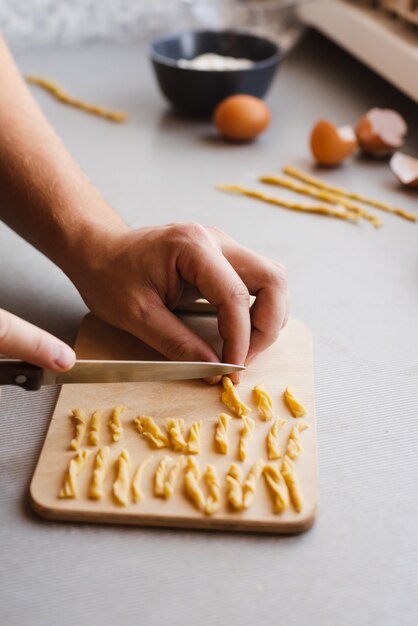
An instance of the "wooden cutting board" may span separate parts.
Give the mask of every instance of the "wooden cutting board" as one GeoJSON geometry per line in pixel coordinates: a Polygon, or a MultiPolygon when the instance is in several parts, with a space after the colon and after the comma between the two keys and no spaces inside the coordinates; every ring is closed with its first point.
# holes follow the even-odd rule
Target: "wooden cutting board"
{"type": "MultiPolygon", "coordinates": [[[[309,330],[300,321],[290,320],[275,344],[257,358],[245,373],[242,382],[237,388],[241,399],[252,408],[251,415],[256,422],[247,459],[244,463],[238,461],[238,446],[242,423],[240,418],[231,419],[229,455],[217,453],[214,443],[214,433],[219,414],[228,411],[221,401],[221,385],[210,386],[200,380],[119,384],[95,384],[63,385],[30,488],[31,504],[40,515],[52,519],[162,526],[283,533],[301,532],[313,525],[318,501],[317,476],[316,433],[311,337],[309,330]],[[280,442],[284,452],[291,427],[296,423],[282,399],[285,386],[291,385],[307,410],[305,419],[311,427],[300,434],[303,451],[295,462],[297,479],[303,496],[303,509],[298,514],[291,505],[282,515],[273,513],[272,498],[263,478],[259,481],[254,502],[249,509],[237,512],[230,508],[225,499],[226,474],[231,462],[238,462],[245,476],[255,460],[266,457],[266,436],[273,423],[261,421],[252,398],[252,388],[261,382],[272,397],[276,415],[287,420],[280,434],[280,442]],[[185,494],[181,475],[175,492],[168,501],[153,496],[153,477],[157,464],[166,453],[177,459],[178,453],[167,449],[153,450],[134,427],[133,418],[139,415],[150,415],[164,428],[166,417],[183,417],[187,425],[196,420],[202,420],[201,453],[195,457],[202,471],[208,461],[217,468],[222,484],[222,505],[217,514],[209,518],[194,507],[185,494]],[[88,446],[86,435],[83,447],[92,451],[78,479],[79,499],[59,499],[58,495],[70,460],[76,454],[68,449],[74,434],[74,426],[70,412],[77,407],[83,407],[89,415],[97,409],[105,409],[102,421],[100,446],[109,445],[111,450],[111,463],[106,482],[106,497],[100,501],[87,499],[96,449],[88,446]],[[116,471],[116,460],[122,448],[127,448],[132,459],[132,475],[140,461],[149,456],[154,456],[144,474],[142,487],[145,497],[141,502],[122,507],[113,498],[112,487],[116,471]],[[120,442],[112,443],[111,434],[107,425],[111,410],[116,404],[127,407],[122,416],[124,432],[120,442]]],[[[75,346],[78,358],[107,359],[162,359],[161,355],[130,335],[108,325],[89,314],[82,322],[75,346]]],[[[215,316],[184,313],[182,319],[201,334],[219,350],[220,345],[215,316]]]]}

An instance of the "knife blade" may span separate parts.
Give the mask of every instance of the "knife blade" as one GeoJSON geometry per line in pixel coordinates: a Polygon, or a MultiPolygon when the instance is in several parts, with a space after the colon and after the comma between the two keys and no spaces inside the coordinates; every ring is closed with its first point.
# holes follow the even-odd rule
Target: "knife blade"
{"type": "Polygon", "coordinates": [[[20,360],[6,359],[0,359],[0,385],[16,385],[28,390],[38,390],[41,386],[48,385],[89,383],[112,383],[194,379],[205,378],[242,371],[245,367],[226,363],[157,361],[114,361],[92,360],[77,360],[72,369],[66,372],[53,372],[20,360]]]}

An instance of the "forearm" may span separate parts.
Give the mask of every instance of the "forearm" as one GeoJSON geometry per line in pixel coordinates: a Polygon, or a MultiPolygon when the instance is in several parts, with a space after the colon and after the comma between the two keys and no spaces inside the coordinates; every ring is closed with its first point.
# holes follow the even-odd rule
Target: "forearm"
{"type": "Polygon", "coordinates": [[[18,71],[4,42],[0,37],[0,84],[8,87],[1,90],[0,101],[0,218],[70,275],[84,262],[97,239],[106,238],[107,234],[126,231],[127,227],[119,216],[106,202],[77,165],[34,101],[18,71]]]}

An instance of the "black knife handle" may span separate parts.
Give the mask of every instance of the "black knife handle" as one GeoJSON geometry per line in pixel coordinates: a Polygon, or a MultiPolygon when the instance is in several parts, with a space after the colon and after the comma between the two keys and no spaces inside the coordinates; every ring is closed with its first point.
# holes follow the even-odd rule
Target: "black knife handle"
{"type": "Polygon", "coordinates": [[[41,386],[43,371],[41,367],[19,360],[10,360],[0,359],[0,385],[13,385],[18,386],[26,390],[39,390],[41,386]]]}

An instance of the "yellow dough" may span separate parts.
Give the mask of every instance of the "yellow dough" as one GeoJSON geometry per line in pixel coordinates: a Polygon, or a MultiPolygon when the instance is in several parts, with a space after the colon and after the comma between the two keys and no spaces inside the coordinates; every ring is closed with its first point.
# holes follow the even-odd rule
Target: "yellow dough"
{"type": "Polygon", "coordinates": [[[172,463],[166,474],[163,490],[162,498],[168,499],[173,493],[175,489],[181,469],[183,468],[184,456],[180,456],[172,463]]]}
{"type": "Polygon", "coordinates": [[[161,460],[157,467],[154,477],[154,495],[157,497],[164,497],[164,487],[166,479],[168,468],[171,462],[171,457],[166,454],[161,460]]]}
{"type": "Polygon", "coordinates": [[[246,460],[248,444],[253,435],[255,426],[255,421],[251,418],[243,415],[243,427],[241,433],[239,445],[239,458],[242,462],[246,460]]]}
{"type": "Polygon", "coordinates": [[[206,466],[204,478],[209,490],[209,495],[208,495],[204,509],[205,514],[210,516],[214,514],[218,511],[220,507],[221,497],[221,491],[219,478],[215,467],[211,464],[207,464],[206,466]]]}
{"type": "Polygon", "coordinates": [[[187,453],[192,454],[199,454],[201,449],[200,438],[200,434],[202,423],[201,421],[197,421],[192,423],[189,434],[187,448],[187,453]]]}
{"type": "Polygon", "coordinates": [[[271,428],[268,433],[266,441],[267,455],[270,460],[274,460],[278,459],[282,456],[280,451],[278,439],[280,429],[285,425],[286,421],[285,419],[276,418],[271,428]]]}
{"type": "Polygon", "coordinates": [[[143,493],[141,489],[141,486],[143,474],[146,468],[149,464],[153,458],[153,455],[150,456],[141,461],[134,475],[132,482],[132,489],[133,501],[136,503],[140,502],[143,498],[143,493]]]}
{"type": "Polygon", "coordinates": [[[240,468],[236,463],[232,463],[229,468],[226,478],[227,486],[227,499],[231,506],[237,510],[241,510],[243,507],[242,472],[240,468]]]}
{"type": "Polygon", "coordinates": [[[273,510],[275,514],[282,513],[289,505],[289,493],[287,485],[284,478],[276,464],[271,463],[265,465],[263,469],[263,474],[269,489],[273,497],[273,510]]]}
{"type": "Polygon", "coordinates": [[[121,438],[123,434],[123,429],[122,424],[120,418],[121,413],[126,409],[122,406],[116,406],[112,412],[111,418],[109,422],[109,427],[112,434],[112,438],[114,442],[118,442],[121,438]]]}
{"type": "Polygon", "coordinates": [[[293,393],[291,388],[286,387],[284,394],[284,399],[286,404],[294,417],[303,417],[306,413],[304,406],[297,400],[293,393]]]}
{"type": "Polygon", "coordinates": [[[101,419],[104,412],[100,410],[96,410],[93,414],[90,421],[89,440],[89,445],[94,446],[99,445],[100,441],[100,431],[101,419]]]}
{"type": "Polygon", "coordinates": [[[187,494],[197,509],[203,512],[205,511],[206,503],[206,499],[200,486],[201,472],[198,463],[194,457],[188,457],[184,481],[185,485],[185,489],[187,494]]]}
{"type": "Polygon", "coordinates": [[[108,471],[110,454],[110,448],[106,446],[100,449],[97,453],[95,458],[92,477],[89,494],[89,499],[101,500],[104,496],[104,482],[108,471]]]}
{"type": "Polygon", "coordinates": [[[298,457],[302,450],[301,443],[300,444],[299,434],[308,428],[309,428],[309,424],[303,420],[299,420],[292,428],[289,437],[285,453],[289,458],[294,460],[298,457]]]}
{"type": "Polygon", "coordinates": [[[75,451],[79,450],[86,430],[87,421],[87,417],[85,412],[82,408],[77,408],[72,410],[72,417],[75,424],[75,437],[71,440],[69,448],[75,451]]]}
{"type": "Polygon", "coordinates": [[[229,426],[231,418],[228,414],[222,413],[219,417],[215,432],[215,440],[220,453],[224,454],[228,454],[229,444],[229,440],[228,436],[229,426]]]}
{"type": "Polygon", "coordinates": [[[131,462],[129,452],[123,448],[117,460],[117,476],[113,486],[113,493],[117,501],[120,505],[125,506],[129,504],[130,484],[130,472],[131,462]]]}
{"type": "Polygon", "coordinates": [[[285,455],[282,462],[281,471],[283,477],[287,486],[293,506],[298,513],[302,510],[302,499],[299,487],[297,482],[295,470],[295,466],[292,460],[286,455],[285,455]]]}
{"type": "Polygon", "coordinates": [[[185,428],[185,424],[184,419],[180,418],[176,419],[168,418],[166,422],[170,440],[171,446],[175,451],[186,452],[188,445],[183,435],[185,428]]]}
{"type": "Polygon", "coordinates": [[[253,397],[259,411],[263,420],[266,421],[271,420],[274,416],[273,408],[272,399],[269,393],[264,389],[262,385],[258,385],[253,388],[253,397]]]}
{"type": "Polygon", "coordinates": [[[161,449],[159,448],[169,447],[170,443],[168,437],[166,436],[155,422],[152,417],[144,416],[139,416],[135,418],[134,422],[140,434],[141,434],[156,448],[161,449]]]}
{"type": "Polygon", "coordinates": [[[248,474],[243,484],[242,490],[243,494],[242,505],[245,509],[250,507],[253,503],[258,482],[263,472],[264,465],[264,461],[262,459],[258,459],[253,465],[248,474]]]}
{"type": "Polygon", "coordinates": [[[221,400],[237,417],[241,417],[248,414],[251,409],[247,406],[240,400],[237,392],[230,378],[225,375],[222,379],[222,383],[224,390],[221,395],[221,400]]]}
{"type": "Polygon", "coordinates": [[[78,498],[77,478],[83,468],[86,460],[90,454],[90,451],[86,450],[82,450],[71,460],[65,477],[63,486],[59,493],[59,498],[78,498]]]}

